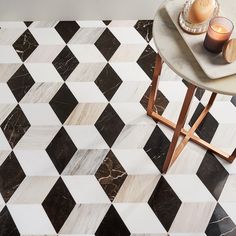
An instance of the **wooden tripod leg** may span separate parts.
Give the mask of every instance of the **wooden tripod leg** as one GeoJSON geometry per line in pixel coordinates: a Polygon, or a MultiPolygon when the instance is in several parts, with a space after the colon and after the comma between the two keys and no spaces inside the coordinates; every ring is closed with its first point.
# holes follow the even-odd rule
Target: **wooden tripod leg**
{"type": "Polygon", "coordinates": [[[193,97],[196,86],[189,84],[189,86],[185,97],[181,111],[176,126],[172,140],[170,144],[170,145],[163,168],[163,173],[166,173],[170,165],[172,157],[176,147],[178,139],[181,133],[181,131],[185,123],[188,111],[193,97]]]}
{"type": "Polygon", "coordinates": [[[148,99],[147,114],[150,116],[152,114],[154,106],[156,100],[156,96],[158,87],[158,80],[160,73],[161,75],[162,66],[163,62],[159,54],[157,54],[156,59],[154,71],[152,83],[150,91],[149,100],[148,99]]]}

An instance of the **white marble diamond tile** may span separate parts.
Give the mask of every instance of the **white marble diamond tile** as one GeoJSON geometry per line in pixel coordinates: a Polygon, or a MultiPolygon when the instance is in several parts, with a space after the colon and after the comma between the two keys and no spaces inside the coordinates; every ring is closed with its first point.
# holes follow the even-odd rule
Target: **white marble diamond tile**
{"type": "Polygon", "coordinates": [[[15,29],[7,28],[3,28],[2,30],[1,28],[0,35],[0,45],[10,45],[14,44],[14,43],[22,34],[25,30],[24,28],[13,28],[15,29]]]}
{"type": "Polygon", "coordinates": [[[107,104],[108,103],[79,103],[72,112],[65,122],[64,125],[91,125],[95,124],[97,120],[100,116],[104,110],[107,104]]]}
{"type": "Polygon", "coordinates": [[[109,28],[112,33],[118,40],[121,44],[146,44],[147,46],[147,42],[145,40],[139,33],[135,28],[131,27],[109,27],[109,28]]]}
{"type": "Polygon", "coordinates": [[[169,173],[165,174],[165,178],[182,202],[198,203],[205,202],[217,202],[201,181],[196,175],[173,175],[169,173]]]}
{"type": "Polygon", "coordinates": [[[158,87],[168,100],[172,102],[177,101],[184,101],[185,95],[187,91],[187,87],[180,81],[161,81],[161,82],[158,87]],[[173,93],[173,88],[177,88],[179,89],[175,89],[173,93]]]}
{"type": "Polygon", "coordinates": [[[85,150],[87,149],[83,150],[78,150],[74,155],[64,170],[63,169],[62,175],[95,175],[95,174],[102,163],[109,150],[107,149],[91,149],[85,150]]]}
{"type": "Polygon", "coordinates": [[[154,120],[152,118],[148,117],[146,111],[142,106],[140,103],[112,103],[112,106],[123,121],[124,123],[129,125],[142,124],[155,124],[154,120]]]}
{"type": "Polygon", "coordinates": [[[3,63],[5,64],[0,64],[0,83],[4,83],[8,81],[11,77],[19,68],[22,64],[20,63],[3,63]]]}
{"type": "Polygon", "coordinates": [[[35,83],[21,100],[20,103],[49,103],[54,96],[58,91],[62,85],[64,83],[35,83]]]}
{"type": "Polygon", "coordinates": [[[138,234],[135,233],[130,235],[133,236],[169,236],[169,234],[167,233],[161,233],[149,234],[145,234],[147,233],[142,234],[136,233],[138,234]]]}
{"type": "Polygon", "coordinates": [[[0,130],[0,149],[1,151],[6,150],[11,150],[11,148],[1,128],[0,130]]]}
{"type": "Polygon", "coordinates": [[[65,128],[67,132],[78,149],[105,149],[109,148],[105,141],[94,126],[89,126],[86,125],[82,126],[65,126],[65,128]]]}
{"type": "Polygon", "coordinates": [[[95,177],[96,176],[89,175],[91,176],[87,176],[83,175],[85,176],[66,176],[62,177],[65,183],[76,203],[86,204],[89,204],[110,203],[110,201],[106,194],[99,183],[95,177]]]}
{"type": "Polygon", "coordinates": [[[163,234],[167,236],[166,231],[154,213],[150,207],[147,203],[115,203],[114,206],[124,222],[131,233],[150,235],[163,234]]]}
{"type": "Polygon", "coordinates": [[[64,45],[39,45],[32,53],[27,59],[25,62],[28,63],[52,63],[53,61],[62,50],[64,47],[64,45]]]}
{"type": "MultiPolygon", "coordinates": [[[[231,175],[235,175],[236,173],[236,161],[232,162],[234,163],[229,163],[220,158],[218,158],[216,157],[221,164],[223,165],[227,172],[231,175]]],[[[231,154],[232,152],[232,150],[225,150],[225,147],[223,150],[227,151],[228,154],[231,154]]]]}
{"type": "Polygon", "coordinates": [[[234,124],[232,123],[227,123],[229,124],[223,123],[219,123],[219,124],[215,133],[215,134],[212,139],[211,143],[217,147],[228,152],[232,152],[235,149],[236,145],[236,126],[231,124],[234,124]]]}
{"type": "Polygon", "coordinates": [[[120,62],[116,63],[117,62],[111,62],[110,64],[115,71],[123,81],[146,81],[150,83],[150,79],[147,75],[142,69],[136,62],[130,62],[124,63],[120,62]]]}
{"type": "Polygon", "coordinates": [[[1,166],[3,162],[4,162],[11,152],[13,150],[0,150],[0,166],[1,166]]]}
{"type": "Polygon", "coordinates": [[[28,104],[24,103],[26,104],[21,104],[21,108],[23,111],[28,120],[32,126],[49,125],[56,126],[61,125],[61,123],[54,112],[49,104],[42,103],[34,104],[28,104]]]}
{"type": "Polygon", "coordinates": [[[1,193],[0,196],[0,213],[3,208],[4,208],[5,204],[5,203],[3,199],[1,193]]]}
{"type": "Polygon", "coordinates": [[[80,20],[82,21],[77,21],[77,22],[81,28],[91,27],[95,28],[94,27],[98,28],[101,27],[106,27],[106,26],[103,21],[99,20],[80,20]]]}
{"type": "Polygon", "coordinates": [[[4,45],[5,46],[0,45],[0,63],[21,63],[21,59],[20,58],[12,46],[4,45]]]}
{"type": "Polygon", "coordinates": [[[94,82],[68,82],[66,83],[69,88],[80,104],[81,103],[106,103],[107,101],[107,100],[103,94],[94,82]]]}
{"type": "Polygon", "coordinates": [[[210,112],[216,119],[219,123],[224,124],[231,124],[232,127],[232,124],[235,124],[236,114],[236,110],[233,104],[229,102],[215,102],[212,107],[210,111],[210,112]]]}
{"type": "Polygon", "coordinates": [[[76,204],[74,208],[64,224],[59,233],[65,235],[63,234],[75,235],[86,234],[86,235],[95,233],[102,220],[104,217],[110,206],[110,204],[76,204]]]}
{"type": "Polygon", "coordinates": [[[29,27],[30,29],[33,28],[51,28],[56,26],[58,22],[59,21],[53,20],[49,20],[51,21],[35,21],[31,23],[29,27]]]}
{"type": "Polygon", "coordinates": [[[229,175],[224,187],[220,196],[219,200],[220,204],[222,202],[236,202],[236,176],[234,173],[233,175],[229,175]]]}
{"type": "Polygon", "coordinates": [[[27,27],[24,23],[23,21],[0,21],[0,27],[3,28],[8,28],[6,29],[11,28],[21,28],[26,29],[27,27]]]}
{"type": "Polygon", "coordinates": [[[59,74],[55,68],[51,63],[25,63],[25,65],[30,74],[36,83],[37,82],[55,82],[53,83],[60,82],[64,82],[59,74]]]}
{"type": "Polygon", "coordinates": [[[155,125],[126,125],[123,129],[113,145],[113,148],[116,149],[140,149],[144,147],[146,143],[149,138],[155,127],[155,125]]]}
{"type": "Polygon", "coordinates": [[[113,55],[110,60],[110,62],[130,62],[136,62],[139,58],[143,52],[146,46],[146,44],[134,44],[136,45],[130,44],[121,44],[114,54],[113,55]]]}
{"type": "Polygon", "coordinates": [[[67,82],[94,82],[97,78],[104,68],[106,64],[107,63],[80,63],[73,71],[70,75],[67,80],[67,82]]]}
{"type": "Polygon", "coordinates": [[[177,160],[176,160],[168,171],[169,174],[187,174],[185,175],[192,174],[196,174],[203,159],[205,155],[206,151],[205,149],[199,146],[194,143],[190,142],[188,142],[188,143],[180,154],[177,160]]]}
{"type": "Polygon", "coordinates": [[[204,233],[171,233],[169,234],[167,235],[169,236],[208,236],[204,233]]]}
{"type": "Polygon", "coordinates": [[[226,212],[228,215],[236,225],[236,199],[235,202],[221,202],[220,204],[226,212]]]}
{"type": "Polygon", "coordinates": [[[131,175],[127,176],[113,202],[118,203],[131,203],[144,202],[148,202],[149,199],[161,176],[160,174],[157,174],[153,175],[146,175],[145,178],[141,175],[137,175],[133,176],[131,175]]]}
{"type": "Polygon", "coordinates": [[[148,87],[149,87],[150,83],[145,81],[130,81],[126,82],[126,81],[122,83],[117,91],[113,97],[112,96],[111,102],[115,103],[116,102],[120,102],[118,103],[124,102],[128,102],[126,103],[133,102],[139,102],[142,98],[148,87]]]}
{"type": "Polygon", "coordinates": [[[106,62],[106,60],[102,54],[99,51],[96,47],[95,45],[85,44],[70,44],[68,46],[74,55],[75,55],[79,62],[86,63],[93,63],[106,62]]]}
{"type": "Polygon", "coordinates": [[[117,158],[128,175],[156,175],[161,174],[155,165],[143,149],[112,149],[112,150],[116,157],[117,158]]]}
{"type": "Polygon", "coordinates": [[[54,234],[56,233],[51,223],[42,206],[33,204],[34,205],[28,204],[24,204],[20,205],[16,204],[11,204],[13,205],[8,205],[8,208],[15,223],[20,233],[20,234],[33,235],[54,234]],[[24,214],[21,213],[24,212],[24,214]]]}
{"type": "Polygon", "coordinates": [[[27,176],[20,185],[14,193],[13,195],[8,202],[8,204],[42,204],[42,203],[56,182],[58,178],[59,177],[39,176],[31,176],[29,177],[27,176]]]}
{"type": "Polygon", "coordinates": [[[45,150],[15,150],[14,152],[18,160],[24,171],[27,176],[59,176],[58,172],[55,167],[45,150]]]}
{"type": "Polygon", "coordinates": [[[105,29],[105,27],[87,27],[85,28],[81,28],[79,29],[68,43],[69,44],[94,44],[98,39],[104,31],[105,29]]]}
{"type": "Polygon", "coordinates": [[[33,36],[40,45],[64,45],[65,47],[65,42],[63,40],[54,28],[30,28],[30,32],[31,32],[33,36]]]}
{"type": "Polygon", "coordinates": [[[31,126],[20,140],[15,147],[15,150],[44,150],[48,145],[59,130],[60,128],[60,126],[31,126]]]}
{"type": "MultiPolygon", "coordinates": [[[[204,233],[205,230],[210,220],[215,208],[216,204],[216,202],[209,202],[205,201],[207,202],[196,202],[192,203],[188,202],[183,202],[180,207],[174,220],[169,231],[169,232],[182,233],[204,233]]],[[[200,196],[200,193],[196,194],[200,196]]]]}
{"type": "Polygon", "coordinates": [[[0,123],[1,125],[4,121],[15,107],[16,107],[16,104],[0,104],[0,123]]]}

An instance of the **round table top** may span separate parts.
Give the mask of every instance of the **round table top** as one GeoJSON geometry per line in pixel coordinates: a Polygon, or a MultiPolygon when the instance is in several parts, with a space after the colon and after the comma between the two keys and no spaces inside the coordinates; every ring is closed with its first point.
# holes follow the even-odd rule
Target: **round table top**
{"type": "MultiPolygon", "coordinates": [[[[230,95],[236,95],[236,74],[231,76],[213,80],[208,78],[201,68],[182,38],[178,31],[175,27],[168,15],[164,7],[167,1],[181,1],[179,0],[166,0],[160,7],[157,11],[154,21],[153,28],[153,35],[155,44],[160,55],[165,63],[177,74],[185,80],[199,87],[213,92],[230,95]]],[[[233,11],[236,9],[236,1],[234,0],[218,0],[221,5],[221,9],[225,7],[228,8],[222,11],[228,13],[232,11],[232,15],[236,15],[233,11]],[[232,4],[235,5],[235,7],[232,7],[232,4]],[[226,6],[230,6],[229,8],[226,6]]],[[[236,16],[235,17],[234,21],[236,24],[236,16]]],[[[184,3],[186,0],[180,0],[184,3]]]]}

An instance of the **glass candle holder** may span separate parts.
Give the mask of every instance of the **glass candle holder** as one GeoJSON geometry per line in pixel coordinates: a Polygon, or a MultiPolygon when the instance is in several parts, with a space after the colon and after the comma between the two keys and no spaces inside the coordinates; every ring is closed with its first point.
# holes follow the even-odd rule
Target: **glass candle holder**
{"type": "Polygon", "coordinates": [[[221,52],[226,41],[227,42],[228,41],[231,35],[234,28],[233,22],[224,17],[215,17],[210,21],[208,29],[204,42],[204,47],[209,51],[217,54],[221,52]]]}

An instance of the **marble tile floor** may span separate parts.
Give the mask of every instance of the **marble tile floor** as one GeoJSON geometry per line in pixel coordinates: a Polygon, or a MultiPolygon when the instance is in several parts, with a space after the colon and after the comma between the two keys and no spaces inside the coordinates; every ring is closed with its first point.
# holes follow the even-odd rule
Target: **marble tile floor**
{"type": "MultiPolygon", "coordinates": [[[[208,152],[192,143],[188,144],[177,161],[165,176],[160,173],[173,132],[167,128],[146,116],[146,107],[156,51],[152,37],[152,21],[130,21],[21,22],[0,22],[0,190],[0,236],[70,236],[214,236],[236,236],[236,162],[230,165],[216,158],[212,153],[208,152]]],[[[213,108],[197,131],[202,138],[229,152],[236,148],[236,97],[219,95],[213,108]]],[[[155,107],[158,112],[176,122],[187,85],[164,64],[158,96],[158,102],[155,107]]],[[[186,126],[190,127],[205,104],[211,93],[198,89],[194,98],[186,126]]]]}

